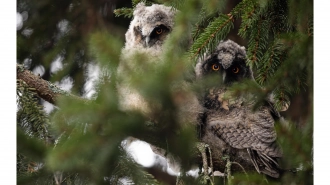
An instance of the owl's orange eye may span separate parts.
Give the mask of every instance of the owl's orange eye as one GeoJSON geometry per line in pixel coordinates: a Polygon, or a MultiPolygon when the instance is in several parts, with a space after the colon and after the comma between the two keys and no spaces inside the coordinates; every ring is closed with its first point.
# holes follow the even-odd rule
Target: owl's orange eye
{"type": "Polygon", "coordinates": [[[240,68],[236,67],[232,69],[232,72],[236,74],[239,72],[239,69],[240,68]]]}
{"type": "Polygon", "coordinates": [[[156,34],[160,35],[163,31],[163,29],[161,28],[157,28],[156,30],[156,34]]]}
{"type": "Polygon", "coordinates": [[[220,67],[218,64],[213,64],[212,66],[212,70],[217,71],[221,68],[220,67]]]}

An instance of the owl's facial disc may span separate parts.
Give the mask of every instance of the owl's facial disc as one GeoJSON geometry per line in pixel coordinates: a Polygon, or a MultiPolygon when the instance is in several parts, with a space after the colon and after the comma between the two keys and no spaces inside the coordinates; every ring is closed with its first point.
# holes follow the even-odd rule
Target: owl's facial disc
{"type": "Polygon", "coordinates": [[[223,67],[216,55],[214,55],[206,61],[203,65],[203,74],[209,76],[210,76],[216,81],[222,81],[218,85],[222,84],[223,80],[224,79],[226,75],[226,71],[223,67]]]}
{"type": "Polygon", "coordinates": [[[244,61],[237,59],[233,59],[232,61],[224,60],[228,58],[223,58],[219,59],[219,57],[215,55],[206,61],[203,67],[205,71],[204,74],[216,76],[215,77],[222,82],[218,85],[225,83],[224,84],[228,85],[234,82],[240,81],[243,78],[249,78],[249,71],[247,71],[248,67],[246,66],[244,61]]]}
{"type": "Polygon", "coordinates": [[[234,59],[230,67],[226,69],[227,73],[227,76],[224,82],[227,84],[232,84],[230,83],[238,82],[244,79],[252,79],[252,71],[249,66],[248,67],[244,59],[236,59],[238,58],[234,59]]]}
{"type": "Polygon", "coordinates": [[[145,43],[146,47],[152,47],[155,43],[159,42],[161,44],[165,39],[168,34],[171,30],[167,27],[163,25],[157,25],[152,31],[150,35],[145,38],[145,43]]]}

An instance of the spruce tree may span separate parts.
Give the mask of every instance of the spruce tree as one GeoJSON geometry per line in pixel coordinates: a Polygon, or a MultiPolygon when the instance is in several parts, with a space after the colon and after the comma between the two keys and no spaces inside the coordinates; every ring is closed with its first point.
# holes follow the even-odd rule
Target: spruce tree
{"type": "MultiPolygon", "coordinates": [[[[252,67],[257,85],[247,81],[246,85],[234,86],[232,90],[236,94],[252,92],[260,98],[256,105],[257,108],[268,95],[273,94],[275,108],[280,111],[285,106],[289,109],[282,113],[288,125],[276,124],[278,141],[285,153],[280,165],[295,172],[286,173],[279,179],[266,179],[261,175],[249,172],[228,174],[224,177],[211,177],[207,180],[201,178],[182,177],[179,183],[196,184],[313,184],[313,14],[313,1],[309,0],[296,1],[292,0],[237,0],[233,1],[203,0],[143,0],[148,5],[156,3],[172,6],[180,11],[176,18],[176,25],[166,43],[166,49],[163,55],[166,60],[166,64],[155,66],[153,72],[143,75],[132,72],[131,76],[135,85],[140,88],[140,93],[150,102],[155,102],[161,105],[155,112],[157,122],[152,122],[141,113],[121,111],[118,106],[118,96],[116,88],[116,71],[124,41],[124,35],[132,15],[133,7],[142,0],[123,1],[53,1],[17,0],[17,11],[22,15],[23,23],[17,30],[17,184],[173,184],[172,180],[157,176],[161,170],[144,168],[135,161],[125,149],[125,139],[132,137],[145,141],[164,150],[179,159],[183,171],[189,171],[193,164],[203,164],[196,148],[196,128],[179,120],[175,114],[178,108],[173,100],[180,95],[175,87],[180,85],[180,81],[191,80],[191,74],[197,58],[214,49],[221,40],[231,39],[247,48],[248,64],[252,67]],[[90,98],[86,98],[84,89],[87,79],[86,75],[88,67],[95,65],[100,66],[100,76],[95,85],[96,93],[90,98]],[[64,91],[57,86],[65,79],[74,81],[71,92],[64,91]],[[56,107],[48,114],[44,110],[45,100],[56,107]],[[54,70],[55,60],[61,61],[63,68],[58,71],[54,70]],[[192,40],[190,46],[182,45],[188,40],[192,40]],[[39,76],[29,71],[39,71],[39,76]]],[[[144,62],[142,56],[133,62],[144,62]]]]}

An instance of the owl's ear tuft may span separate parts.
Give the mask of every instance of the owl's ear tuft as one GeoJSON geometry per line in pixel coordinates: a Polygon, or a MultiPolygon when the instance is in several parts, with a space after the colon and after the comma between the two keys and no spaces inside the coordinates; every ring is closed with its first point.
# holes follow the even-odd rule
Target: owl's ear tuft
{"type": "Polygon", "coordinates": [[[133,16],[135,16],[139,14],[144,11],[145,11],[145,9],[146,7],[144,2],[142,2],[138,3],[135,7],[135,9],[133,13],[133,16]]]}

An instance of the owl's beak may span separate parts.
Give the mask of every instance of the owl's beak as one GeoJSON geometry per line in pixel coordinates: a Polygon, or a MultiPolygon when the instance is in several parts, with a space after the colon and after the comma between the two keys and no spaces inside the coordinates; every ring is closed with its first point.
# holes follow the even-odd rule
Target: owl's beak
{"type": "Polygon", "coordinates": [[[223,83],[225,83],[226,79],[226,72],[225,71],[222,73],[223,83]]]}
{"type": "Polygon", "coordinates": [[[149,35],[147,38],[146,36],[145,43],[147,47],[151,47],[149,45],[150,39],[149,35]]]}

